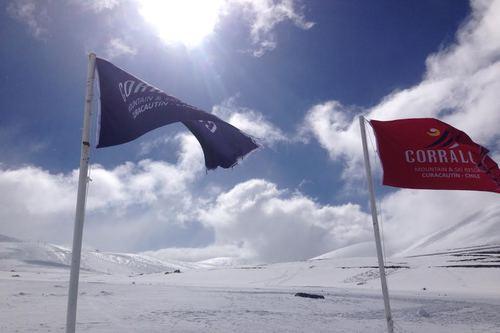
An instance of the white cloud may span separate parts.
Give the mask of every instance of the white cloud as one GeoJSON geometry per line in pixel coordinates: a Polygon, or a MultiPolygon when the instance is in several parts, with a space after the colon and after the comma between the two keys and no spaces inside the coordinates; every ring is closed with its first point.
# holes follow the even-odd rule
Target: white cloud
{"type": "Polygon", "coordinates": [[[34,231],[39,232],[41,238],[46,237],[51,238],[53,230],[60,230],[61,224],[71,219],[71,211],[74,207],[75,188],[76,180],[73,175],[51,174],[41,169],[33,167],[24,167],[16,170],[0,169],[0,186],[2,194],[0,198],[0,219],[2,223],[1,229],[3,233],[30,238],[35,236],[34,231]]]}
{"type": "MultiPolygon", "coordinates": [[[[500,23],[500,0],[491,3],[474,2],[472,18],[459,30],[456,44],[428,57],[426,73],[422,82],[410,88],[395,92],[384,98],[379,104],[365,112],[368,118],[385,119],[412,117],[438,117],[467,132],[477,141],[489,147],[498,156],[498,134],[500,95],[500,23]]],[[[265,180],[252,180],[235,186],[230,192],[222,193],[201,218],[202,222],[215,228],[216,244],[222,245],[237,241],[238,245],[253,251],[259,260],[280,261],[312,256],[316,253],[371,239],[371,224],[367,215],[357,205],[331,206],[320,206],[302,195],[290,195],[265,180]]],[[[387,248],[391,252],[399,252],[415,247],[419,249],[438,249],[444,247],[458,247],[498,241],[500,207],[496,193],[456,191],[398,190],[383,197],[380,201],[387,248]]],[[[330,101],[313,106],[307,113],[301,131],[302,136],[313,136],[328,152],[332,160],[340,160],[344,163],[344,179],[349,183],[354,179],[363,180],[362,154],[358,120],[354,115],[360,111],[335,101],[330,101]]]]}
{"type": "Polygon", "coordinates": [[[276,143],[289,140],[285,134],[277,127],[269,121],[260,113],[251,109],[239,106],[236,103],[235,98],[230,98],[222,103],[213,107],[212,109],[212,113],[248,134],[256,138],[260,142],[270,146],[274,145],[276,143]]]}
{"type": "MultiPolygon", "coordinates": [[[[258,262],[275,262],[306,259],[349,245],[372,241],[372,228],[369,214],[363,212],[359,205],[349,203],[337,206],[321,205],[298,191],[281,190],[274,183],[261,179],[252,179],[238,184],[226,191],[208,192],[200,197],[193,196],[193,187],[201,174],[202,164],[193,167],[191,162],[200,160],[188,142],[181,142],[183,149],[176,164],[146,160],[135,163],[126,163],[109,170],[95,164],[92,169],[85,232],[85,244],[122,252],[150,245],[183,228],[189,231],[195,221],[199,228],[214,236],[198,247],[172,247],[157,251],[148,251],[149,255],[167,259],[197,261],[220,257],[233,262],[245,263],[258,262]]],[[[428,191],[400,190],[381,199],[386,246],[390,253],[403,251],[417,245],[417,249],[435,249],[485,243],[498,242],[500,209],[495,194],[458,191],[428,191]]],[[[39,168],[24,167],[14,170],[0,169],[0,221],[0,233],[23,238],[47,240],[60,243],[69,243],[73,225],[77,178],[77,170],[67,174],[52,174],[39,168]]]]}
{"type": "MultiPolygon", "coordinates": [[[[176,164],[148,160],[124,164],[108,170],[98,165],[93,166],[87,213],[85,241],[98,246],[106,245],[110,249],[131,249],[162,237],[174,228],[196,221],[215,236],[213,244],[200,248],[171,249],[163,251],[178,258],[205,259],[215,256],[249,260],[274,261],[305,259],[346,245],[371,240],[371,224],[368,216],[358,205],[348,204],[337,206],[321,205],[299,192],[291,193],[266,180],[254,179],[238,184],[228,191],[208,189],[204,197],[194,197],[193,192],[199,175],[203,174],[203,157],[199,145],[192,136],[182,134],[175,137],[181,148],[176,164]]],[[[500,95],[500,29],[499,24],[500,2],[473,2],[474,12],[469,22],[459,30],[457,44],[428,57],[425,77],[420,84],[391,94],[367,112],[368,116],[379,119],[418,116],[438,117],[468,132],[475,139],[491,148],[498,158],[498,134],[500,95]]],[[[492,193],[399,190],[381,199],[387,243],[395,251],[404,250],[431,234],[435,234],[426,241],[446,240],[445,244],[467,245],[479,241],[498,241],[497,195],[492,193]],[[481,227],[468,221],[482,221],[484,229],[474,231],[461,225],[481,227]],[[439,233],[449,229],[455,238],[447,239],[439,233]]],[[[37,238],[59,242],[71,240],[77,173],[55,174],[30,166],[13,170],[0,168],[0,232],[23,238],[37,238]]],[[[345,164],[344,179],[359,179],[363,172],[361,165],[361,147],[355,111],[335,101],[329,101],[312,107],[305,118],[301,134],[313,136],[328,152],[332,160],[341,159],[345,164]]],[[[239,1],[250,13],[252,39],[257,49],[256,54],[275,47],[276,43],[273,31],[278,23],[289,20],[305,30],[312,26],[296,10],[292,1],[239,1]]],[[[239,107],[231,99],[212,110],[254,136],[261,137],[270,145],[289,140],[283,132],[255,110],[239,107]]],[[[37,1],[18,0],[9,5],[9,14],[28,24],[35,35],[45,33],[37,12],[37,1]]],[[[120,46],[125,53],[132,51],[120,46]]]]}
{"type": "MultiPolygon", "coordinates": [[[[181,147],[176,164],[157,161],[143,160],[137,163],[128,162],[109,170],[93,164],[87,207],[84,243],[96,247],[122,251],[143,248],[159,242],[166,236],[181,229],[203,231],[206,235],[203,241],[204,246],[191,248],[171,248],[149,253],[162,257],[169,256],[173,259],[192,260],[204,260],[216,257],[224,257],[239,262],[266,262],[305,259],[354,242],[366,241],[370,234],[368,215],[362,212],[358,205],[322,206],[299,192],[280,191],[276,184],[262,179],[254,179],[238,184],[228,191],[208,189],[198,196],[193,195],[198,179],[203,173],[203,162],[201,150],[193,136],[182,134],[176,137],[181,147]]],[[[66,174],[53,174],[39,168],[26,166],[15,170],[0,169],[0,221],[0,233],[27,239],[40,239],[67,244],[71,241],[78,171],[66,174]]]]}
{"type": "MultiPolygon", "coordinates": [[[[500,114],[497,107],[500,103],[500,28],[499,18],[500,13],[500,0],[489,2],[473,1],[473,12],[469,20],[457,33],[457,42],[449,47],[429,56],[426,61],[427,69],[423,81],[412,87],[388,95],[378,105],[365,111],[366,117],[381,120],[414,117],[437,117],[466,132],[478,142],[490,148],[494,154],[498,147],[498,130],[497,126],[500,122],[500,114]]],[[[330,101],[312,107],[308,112],[305,121],[306,132],[311,133],[329,153],[332,159],[343,157],[348,163],[346,177],[355,176],[356,168],[352,166],[360,163],[362,157],[359,140],[359,131],[357,121],[348,108],[335,101],[330,101]]]]}
{"type": "Polygon", "coordinates": [[[49,20],[45,1],[25,0],[15,0],[10,2],[7,6],[7,11],[10,16],[27,25],[34,37],[39,38],[44,38],[48,31],[46,26],[49,20]]]}
{"type": "MultiPolygon", "coordinates": [[[[176,164],[157,161],[143,160],[137,163],[128,162],[109,170],[97,165],[92,165],[90,177],[94,180],[90,183],[87,207],[87,230],[89,243],[110,248],[133,249],[135,245],[145,244],[147,240],[155,237],[155,233],[172,225],[188,222],[195,217],[191,212],[197,200],[190,195],[190,187],[194,180],[201,175],[204,169],[202,153],[198,143],[192,135],[182,134],[177,137],[180,146],[178,159],[176,164]]],[[[0,232],[24,238],[31,238],[60,242],[70,242],[74,214],[78,173],[77,169],[67,174],[54,174],[36,167],[25,166],[14,170],[0,168],[0,219],[2,223],[0,232]]]]}
{"type": "Polygon", "coordinates": [[[360,157],[362,153],[362,147],[359,140],[360,136],[359,125],[354,116],[354,110],[346,107],[335,101],[331,101],[313,106],[307,113],[302,126],[299,130],[300,136],[306,138],[311,135],[317,140],[324,149],[328,151],[329,155],[332,160],[342,159],[346,161],[345,168],[343,172],[344,179],[359,180],[363,174],[358,171],[362,169],[360,157]]]}
{"type": "Polygon", "coordinates": [[[235,5],[243,8],[245,17],[250,22],[250,35],[254,49],[252,52],[254,56],[258,57],[275,48],[277,44],[274,29],[280,22],[290,21],[296,26],[307,31],[315,24],[306,20],[301,8],[297,8],[297,1],[291,0],[228,0],[228,6],[235,5]]]}
{"type": "Polygon", "coordinates": [[[358,205],[349,204],[338,206],[323,206],[318,204],[311,199],[299,193],[290,194],[286,191],[279,190],[275,184],[261,179],[253,179],[237,185],[229,191],[219,195],[213,204],[201,214],[200,221],[206,225],[214,228],[216,245],[223,246],[234,245],[246,250],[245,252],[254,254],[256,260],[266,262],[274,262],[305,259],[313,257],[333,249],[353,243],[368,240],[370,235],[370,225],[367,214],[363,213],[358,205]]]}
{"type": "MultiPolygon", "coordinates": [[[[471,18],[457,32],[457,42],[427,58],[427,69],[422,82],[412,87],[388,95],[376,106],[363,112],[369,118],[383,120],[414,117],[437,117],[466,132],[477,142],[492,150],[492,156],[499,157],[500,145],[498,127],[500,116],[498,109],[500,102],[500,22],[500,1],[473,1],[471,18]]],[[[418,242],[424,237],[435,234],[436,246],[464,246],[486,241],[497,241],[498,215],[491,213],[500,210],[497,194],[476,192],[407,190],[398,190],[382,198],[383,216],[387,223],[386,240],[393,250],[400,251],[418,242]],[[437,237],[439,230],[449,230],[450,236],[446,240],[444,236],[437,237]],[[477,226],[474,221],[483,221],[485,227],[477,226]],[[477,229],[470,229],[469,225],[474,225],[477,229]],[[460,222],[465,225],[454,226],[460,222]]],[[[332,160],[341,160],[344,164],[344,179],[351,181],[355,179],[364,179],[364,173],[358,121],[351,109],[335,101],[329,101],[312,107],[305,116],[303,133],[311,135],[327,150],[332,160]]],[[[372,161],[378,158],[373,154],[372,161]]]]}
{"type": "Polygon", "coordinates": [[[130,45],[126,43],[123,39],[117,38],[112,38],[108,43],[105,49],[105,54],[108,59],[112,59],[125,55],[133,56],[137,54],[137,49],[130,45]]]}

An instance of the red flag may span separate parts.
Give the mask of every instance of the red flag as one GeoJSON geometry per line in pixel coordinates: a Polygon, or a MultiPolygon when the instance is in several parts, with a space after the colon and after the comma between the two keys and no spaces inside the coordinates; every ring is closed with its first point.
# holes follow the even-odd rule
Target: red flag
{"type": "Polygon", "coordinates": [[[487,149],[473,142],[467,134],[439,120],[431,118],[420,118],[418,119],[406,119],[390,121],[370,121],[375,133],[380,157],[384,173],[383,184],[391,186],[407,188],[467,190],[488,191],[500,193],[500,171],[497,164],[487,154],[487,149]]]}

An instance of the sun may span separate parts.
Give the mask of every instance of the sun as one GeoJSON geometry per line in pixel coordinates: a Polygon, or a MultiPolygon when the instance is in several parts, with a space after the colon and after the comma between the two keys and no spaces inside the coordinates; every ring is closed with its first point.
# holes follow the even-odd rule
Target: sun
{"type": "Polygon", "coordinates": [[[217,22],[222,8],[223,0],[137,0],[139,4],[139,12],[148,23],[155,29],[162,40],[168,43],[173,43],[178,42],[191,47],[198,45],[205,37],[212,33],[217,22]]]}

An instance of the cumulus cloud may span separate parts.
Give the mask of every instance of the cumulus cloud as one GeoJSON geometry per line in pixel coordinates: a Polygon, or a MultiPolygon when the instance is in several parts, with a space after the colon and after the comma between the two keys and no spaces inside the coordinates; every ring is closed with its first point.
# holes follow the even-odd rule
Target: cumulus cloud
{"type": "MultiPolygon", "coordinates": [[[[199,261],[217,257],[226,262],[271,262],[306,259],[339,247],[370,239],[370,225],[368,217],[357,204],[348,204],[337,206],[321,205],[298,191],[281,190],[275,183],[261,179],[253,179],[238,184],[228,190],[218,189],[212,192],[209,187],[201,195],[193,196],[198,179],[203,173],[203,159],[201,150],[193,136],[181,134],[176,137],[180,147],[178,159],[175,164],[158,161],[144,160],[137,163],[128,162],[110,169],[93,164],[86,212],[85,243],[92,246],[118,251],[130,251],[158,247],[169,247],[159,251],[152,251],[147,253],[162,258],[199,261]],[[197,233],[198,244],[192,245],[197,233]],[[178,241],[177,237],[182,237],[184,242],[178,241]],[[170,239],[170,244],[165,243],[165,239],[170,239]]],[[[0,207],[1,233],[26,239],[39,239],[68,244],[71,239],[78,174],[77,170],[66,174],[54,174],[36,167],[27,166],[16,169],[0,169],[0,207]]]]}
{"type": "MultiPolygon", "coordinates": [[[[340,247],[371,240],[371,225],[368,215],[357,204],[321,205],[302,193],[279,188],[277,184],[263,179],[252,179],[228,189],[208,190],[201,198],[193,195],[198,177],[203,174],[203,157],[199,145],[192,136],[181,134],[172,139],[180,145],[179,156],[175,163],[148,160],[120,165],[110,170],[95,164],[92,169],[85,234],[86,243],[115,250],[136,250],[143,244],[165,246],[164,239],[187,231],[192,238],[195,231],[201,233],[200,246],[196,247],[181,244],[162,251],[157,255],[171,255],[178,259],[203,260],[218,257],[267,262],[306,259],[340,247]]],[[[371,109],[362,110],[369,118],[388,119],[403,117],[438,117],[467,132],[475,139],[493,150],[493,155],[498,157],[500,141],[496,127],[499,123],[500,87],[500,1],[486,2],[473,2],[473,15],[459,30],[456,43],[428,57],[427,69],[422,82],[412,87],[392,93],[371,109]]],[[[382,198],[381,204],[386,240],[392,252],[396,252],[415,247],[436,244],[465,245],[480,241],[498,241],[498,200],[495,194],[471,192],[398,190],[382,198]]],[[[16,169],[0,168],[0,232],[23,238],[35,238],[68,243],[71,239],[77,178],[77,171],[64,174],[54,174],[36,167],[27,166],[16,169]]],[[[305,118],[300,134],[316,139],[333,160],[341,160],[345,165],[344,180],[358,179],[362,175],[360,142],[356,115],[360,110],[333,100],[312,106],[305,118]]],[[[278,23],[289,20],[304,30],[311,27],[292,1],[264,1],[237,1],[249,12],[252,40],[256,48],[255,55],[259,55],[277,45],[273,31],[278,23]]],[[[213,108],[213,112],[271,145],[291,139],[257,111],[237,106],[233,99],[213,108]]],[[[38,1],[18,0],[8,6],[10,15],[27,23],[35,35],[43,36],[44,29],[37,11],[38,1]]],[[[121,52],[134,52],[121,45],[121,52]]],[[[111,6],[115,1],[103,1],[111,6]]]]}
{"type": "Polygon", "coordinates": [[[369,240],[371,234],[369,218],[358,205],[348,204],[337,206],[321,205],[299,192],[290,193],[289,191],[278,189],[277,184],[261,179],[252,179],[235,186],[231,189],[220,194],[199,211],[198,219],[207,227],[214,231],[214,243],[207,247],[195,249],[189,248],[160,250],[147,252],[147,254],[161,258],[174,258],[180,260],[205,260],[210,258],[219,257],[235,262],[277,262],[307,259],[346,245],[369,240]]]}
{"type": "MultiPolygon", "coordinates": [[[[271,262],[306,259],[354,242],[366,241],[370,234],[368,217],[358,205],[322,206],[298,192],[292,194],[277,188],[276,184],[260,179],[253,179],[237,185],[228,191],[204,200],[195,198],[191,194],[189,185],[195,174],[182,166],[189,158],[184,154],[176,165],[156,161],[144,160],[137,163],[127,163],[110,170],[97,166],[93,166],[91,187],[87,206],[86,243],[110,249],[131,250],[156,236],[161,237],[179,227],[189,228],[192,221],[199,221],[198,227],[214,233],[214,241],[203,247],[172,248],[147,253],[162,258],[200,261],[216,257],[233,258],[235,262],[271,262]]],[[[52,174],[40,168],[25,167],[15,170],[0,170],[0,187],[6,195],[0,196],[0,206],[9,208],[0,211],[1,233],[31,239],[44,239],[57,242],[68,242],[71,236],[77,179],[77,171],[67,174],[52,174]]]]}
{"type": "Polygon", "coordinates": [[[369,221],[367,215],[363,213],[358,205],[348,204],[340,206],[322,206],[300,193],[291,194],[277,188],[276,184],[260,179],[253,179],[237,185],[229,191],[219,195],[213,204],[201,214],[200,219],[203,223],[214,228],[215,232],[215,244],[220,245],[236,245],[254,254],[257,260],[268,262],[275,262],[310,258],[330,250],[355,242],[363,241],[369,238],[369,221]]]}
{"type": "Polygon", "coordinates": [[[287,141],[290,139],[277,127],[269,121],[260,113],[254,110],[244,107],[238,106],[236,103],[236,99],[234,97],[226,100],[222,103],[213,107],[212,109],[212,113],[243,131],[258,139],[258,141],[272,147],[275,143],[287,141]]]}
{"type": "MultiPolygon", "coordinates": [[[[356,111],[372,119],[384,120],[417,117],[436,117],[466,132],[477,142],[492,150],[492,156],[499,156],[499,141],[498,126],[500,119],[498,108],[500,104],[500,43],[500,1],[472,1],[472,15],[458,31],[456,42],[427,58],[425,75],[419,84],[393,93],[387,96],[377,105],[369,109],[356,111]]],[[[497,195],[490,193],[467,192],[398,190],[382,198],[382,210],[388,226],[386,240],[395,252],[419,244],[423,238],[435,234],[435,243],[444,246],[472,245],[480,241],[486,241],[492,230],[498,230],[498,215],[488,213],[499,209],[497,195]],[[467,229],[466,225],[472,225],[474,220],[483,220],[490,231],[483,228],[467,229]],[[436,237],[440,230],[450,230],[450,238],[436,237]],[[468,236],[464,230],[470,231],[468,236]],[[456,228],[449,229],[457,224],[456,228]]],[[[328,152],[332,160],[339,160],[345,163],[343,177],[347,180],[360,179],[363,174],[361,146],[358,121],[352,109],[336,101],[330,101],[310,107],[304,120],[302,132],[316,139],[328,152]]],[[[373,154],[372,161],[378,158],[373,154]]]]}
{"type": "Polygon", "coordinates": [[[359,180],[362,175],[359,171],[361,164],[360,157],[362,153],[362,148],[359,140],[360,136],[359,126],[355,118],[355,110],[344,106],[338,102],[334,101],[329,101],[324,103],[313,106],[307,113],[303,123],[299,130],[300,136],[307,140],[309,135],[314,137],[324,149],[328,151],[329,157],[333,160],[342,159],[346,161],[345,168],[343,172],[344,179],[359,180]]]}
{"type": "MultiPolygon", "coordinates": [[[[182,225],[195,219],[190,205],[195,205],[197,199],[191,197],[190,191],[192,182],[204,172],[201,148],[193,136],[182,134],[177,137],[180,147],[177,162],[173,164],[159,161],[143,160],[137,163],[129,162],[111,169],[106,169],[99,165],[92,165],[87,208],[87,230],[90,244],[131,250],[148,241],[155,242],[155,237],[161,237],[158,231],[167,229],[173,225],[182,225]]],[[[66,243],[70,240],[74,214],[78,174],[77,170],[64,174],[53,174],[37,167],[27,166],[16,169],[0,169],[0,205],[1,232],[23,238],[34,238],[66,243]]]]}
{"type": "MultiPolygon", "coordinates": [[[[489,147],[494,153],[498,148],[498,133],[497,126],[500,122],[500,112],[498,112],[500,84],[500,23],[497,19],[500,14],[500,0],[488,2],[480,1],[472,1],[473,12],[468,20],[457,33],[457,42],[427,58],[427,67],[423,81],[412,87],[395,92],[383,98],[381,102],[373,108],[361,111],[369,118],[381,120],[415,117],[437,117],[466,132],[475,140],[489,147]]],[[[357,121],[349,108],[336,101],[330,101],[312,107],[307,113],[304,123],[304,131],[315,137],[328,152],[333,159],[340,157],[348,162],[346,177],[355,176],[354,166],[362,159],[357,121]]]]}
{"type": "MultiPolygon", "coordinates": [[[[91,167],[91,179],[86,212],[85,243],[95,247],[126,251],[138,250],[145,246],[170,248],[148,254],[164,258],[188,260],[205,260],[217,257],[234,262],[272,262],[290,260],[306,259],[349,243],[368,240],[370,234],[368,217],[358,205],[323,206],[297,191],[280,190],[276,184],[262,179],[253,179],[236,185],[228,190],[205,191],[200,195],[194,197],[193,192],[204,169],[202,152],[196,139],[187,133],[180,133],[172,139],[180,145],[176,164],[159,161],[143,160],[136,163],[128,162],[110,169],[97,165],[91,167]],[[180,242],[169,245],[164,243],[169,234],[173,237],[180,234],[184,236],[185,246],[180,242]],[[194,233],[201,234],[198,246],[189,245],[194,233]]],[[[78,175],[77,170],[64,174],[54,174],[37,167],[26,166],[16,169],[0,169],[0,204],[1,233],[27,239],[39,239],[68,244],[71,240],[78,175]]]]}
{"type": "Polygon", "coordinates": [[[59,230],[66,220],[71,219],[71,211],[74,206],[75,188],[76,180],[73,175],[53,174],[39,168],[31,167],[24,167],[16,170],[0,169],[0,186],[1,190],[0,213],[2,224],[2,232],[27,238],[35,236],[32,232],[35,228],[42,239],[46,237],[51,240],[53,230],[59,230]]]}

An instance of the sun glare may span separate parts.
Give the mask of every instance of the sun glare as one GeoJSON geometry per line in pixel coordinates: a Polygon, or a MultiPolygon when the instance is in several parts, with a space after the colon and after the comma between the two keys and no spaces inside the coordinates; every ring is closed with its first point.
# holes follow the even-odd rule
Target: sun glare
{"type": "Polygon", "coordinates": [[[205,37],[212,33],[219,16],[223,0],[138,0],[139,4],[139,12],[147,22],[151,24],[158,34],[161,39],[168,43],[179,42],[187,46],[195,46],[201,42],[205,37]]]}

